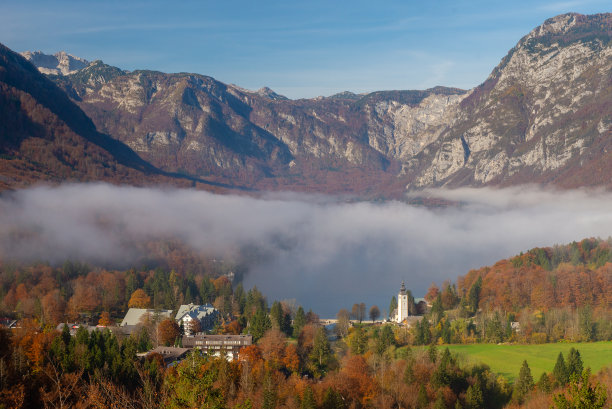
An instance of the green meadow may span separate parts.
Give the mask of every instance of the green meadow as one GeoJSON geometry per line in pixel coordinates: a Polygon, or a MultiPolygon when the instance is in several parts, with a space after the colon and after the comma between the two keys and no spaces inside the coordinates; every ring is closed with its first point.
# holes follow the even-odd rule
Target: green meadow
{"type": "MultiPolygon", "coordinates": [[[[572,346],[579,351],[584,363],[584,367],[590,367],[594,373],[607,366],[612,365],[612,342],[596,342],[594,343],[557,343],[530,345],[469,344],[465,345],[448,345],[449,350],[459,355],[460,359],[464,359],[469,363],[486,363],[493,372],[500,374],[512,381],[517,377],[523,360],[527,360],[534,380],[537,381],[543,372],[552,372],[559,352],[563,353],[566,361],[569,350],[572,346]]],[[[439,351],[443,350],[446,346],[440,346],[439,351]]]]}

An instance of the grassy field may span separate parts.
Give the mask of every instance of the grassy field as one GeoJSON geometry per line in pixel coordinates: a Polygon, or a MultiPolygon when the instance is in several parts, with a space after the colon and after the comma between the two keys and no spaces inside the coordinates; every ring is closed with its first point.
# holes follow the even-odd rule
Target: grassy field
{"type": "MultiPolygon", "coordinates": [[[[563,353],[565,359],[567,360],[568,352],[571,347],[577,348],[582,357],[585,368],[590,367],[594,373],[607,366],[612,365],[612,342],[598,342],[594,343],[558,343],[531,345],[507,345],[485,344],[457,345],[448,345],[449,349],[457,354],[468,362],[485,363],[490,366],[492,371],[503,375],[509,380],[514,380],[518,375],[523,359],[527,361],[534,379],[536,382],[544,371],[549,372],[553,370],[559,352],[563,353]]],[[[440,346],[438,350],[442,351],[445,346],[440,346]]]]}

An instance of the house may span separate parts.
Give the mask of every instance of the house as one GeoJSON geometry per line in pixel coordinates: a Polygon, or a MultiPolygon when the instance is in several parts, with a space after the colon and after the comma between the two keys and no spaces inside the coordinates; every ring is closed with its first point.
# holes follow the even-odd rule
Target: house
{"type": "Polygon", "coordinates": [[[217,356],[224,354],[227,358],[229,360],[237,359],[240,349],[246,346],[252,345],[252,335],[208,335],[199,333],[192,336],[183,336],[182,341],[183,347],[188,348],[198,348],[210,355],[217,356]]]}
{"type": "Polygon", "coordinates": [[[92,333],[91,332],[97,329],[102,330],[107,327],[104,327],[100,328],[100,327],[77,323],[61,323],[56,326],[56,331],[61,332],[62,332],[65,326],[67,326],[69,330],[71,336],[75,336],[78,331],[81,328],[85,328],[88,332],[92,333]]]}
{"type": "Polygon", "coordinates": [[[147,357],[153,354],[158,354],[162,356],[166,365],[168,365],[173,362],[182,360],[190,350],[190,348],[166,347],[161,346],[149,351],[146,355],[147,357]]]}
{"type": "Polygon", "coordinates": [[[8,318],[0,318],[0,326],[3,327],[10,329],[14,329],[17,328],[17,320],[15,320],[8,318]]]}
{"type": "Polygon", "coordinates": [[[176,315],[175,320],[183,327],[185,335],[192,335],[192,325],[195,320],[199,321],[199,331],[203,331],[211,329],[214,325],[219,313],[211,304],[199,305],[189,304],[187,305],[181,305],[176,315]]]}
{"type": "Polygon", "coordinates": [[[138,325],[142,325],[148,322],[157,323],[165,319],[171,318],[172,314],[172,310],[160,310],[150,309],[130,308],[126,314],[120,325],[126,334],[130,334],[138,325]]]}

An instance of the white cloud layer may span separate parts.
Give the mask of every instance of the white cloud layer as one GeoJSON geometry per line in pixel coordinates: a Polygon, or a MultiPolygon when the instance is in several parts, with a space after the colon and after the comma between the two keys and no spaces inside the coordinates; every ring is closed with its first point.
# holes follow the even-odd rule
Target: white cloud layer
{"type": "Polygon", "coordinates": [[[261,198],[214,194],[192,190],[121,187],[104,184],[76,184],[57,187],[40,187],[3,194],[0,198],[0,258],[61,262],[67,258],[126,266],[140,258],[134,242],[159,237],[176,237],[197,250],[225,254],[246,245],[254,245],[271,256],[251,268],[245,279],[247,287],[257,285],[271,299],[296,298],[299,303],[324,316],[333,316],[341,308],[350,308],[353,303],[377,304],[384,311],[403,279],[416,296],[422,296],[432,281],[439,282],[536,246],[561,244],[588,237],[608,237],[612,229],[611,194],[600,191],[543,191],[535,188],[431,190],[425,194],[459,202],[458,206],[432,209],[411,206],[401,202],[373,203],[348,203],[336,198],[290,194],[265,196],[261,198]]]}

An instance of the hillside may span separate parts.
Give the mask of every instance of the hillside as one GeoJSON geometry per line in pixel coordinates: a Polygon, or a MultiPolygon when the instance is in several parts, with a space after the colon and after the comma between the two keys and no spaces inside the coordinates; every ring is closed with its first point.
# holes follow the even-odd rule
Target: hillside
{"type": "Polygon", "coordinates": [[[305,100],[290,100],[267,88],[252,92],[199,74],[170,74],[148,71],[127,72],[97,61],[71,75],[51,76],[92,119],[99,130],[127,144],[147,161],[162,169],[225,182],[236,182],[259,189],[354,193],[364,196],[401,197],[405,191],[435,186],[515,185],[525,183],[553,184],[562,187],[611,186],[609,147],[612,121],[611,92],[612,51],[610,14],[591,15],[567,14],[551,18],[520,40],[481,85],[469,91],[440,87],[424,91],[382,91],[361,95],[348,92],[305,100]]]}
{"type": "Polygon", "coordinates": [[[477,281],[482,280],[479,301],[480,308],[491,309],[500,308],[506,311],[517,311],[523,308],[546,310],[563,307],[579,308],[587,306],[605,308],[612,308],[612,244],[610,240],[586,239],[570,244],[544,248],[536,248],[511,258],[498,261],[495,265],[473,270],[458,279],[458,293],[468,294],[477,281]]]}
{"type": "Polygon", "coordinates": [[[125,144],[98,131],[90,119],[65,93],[20,55],[0,44],[0,189],[17,188],[40,182],[58,183],[68,181],[103,181],[136,185],[151,184],[171,184],[177,186],[190,186],[198,182],[205,183],[204,188],[219,189],[216,185],[203,180],[175,176],[162,171],[142,159],[125,144]]]}
{"type": "Polygon", "coordinates": [[[521,39],[493,71],[487,80],[473,91],[461,102],[454,122],[430,148],[430,152],[419,156],[414,168],[415,186],[446,185],[456,186],[463,185],[541,183],[565,187],[588,186],[610,186],[610,143],[612,116],[612,79],[609,74],[612,64],[612,14],[587,15],[565,14],[548,20],[521,39]]]}

